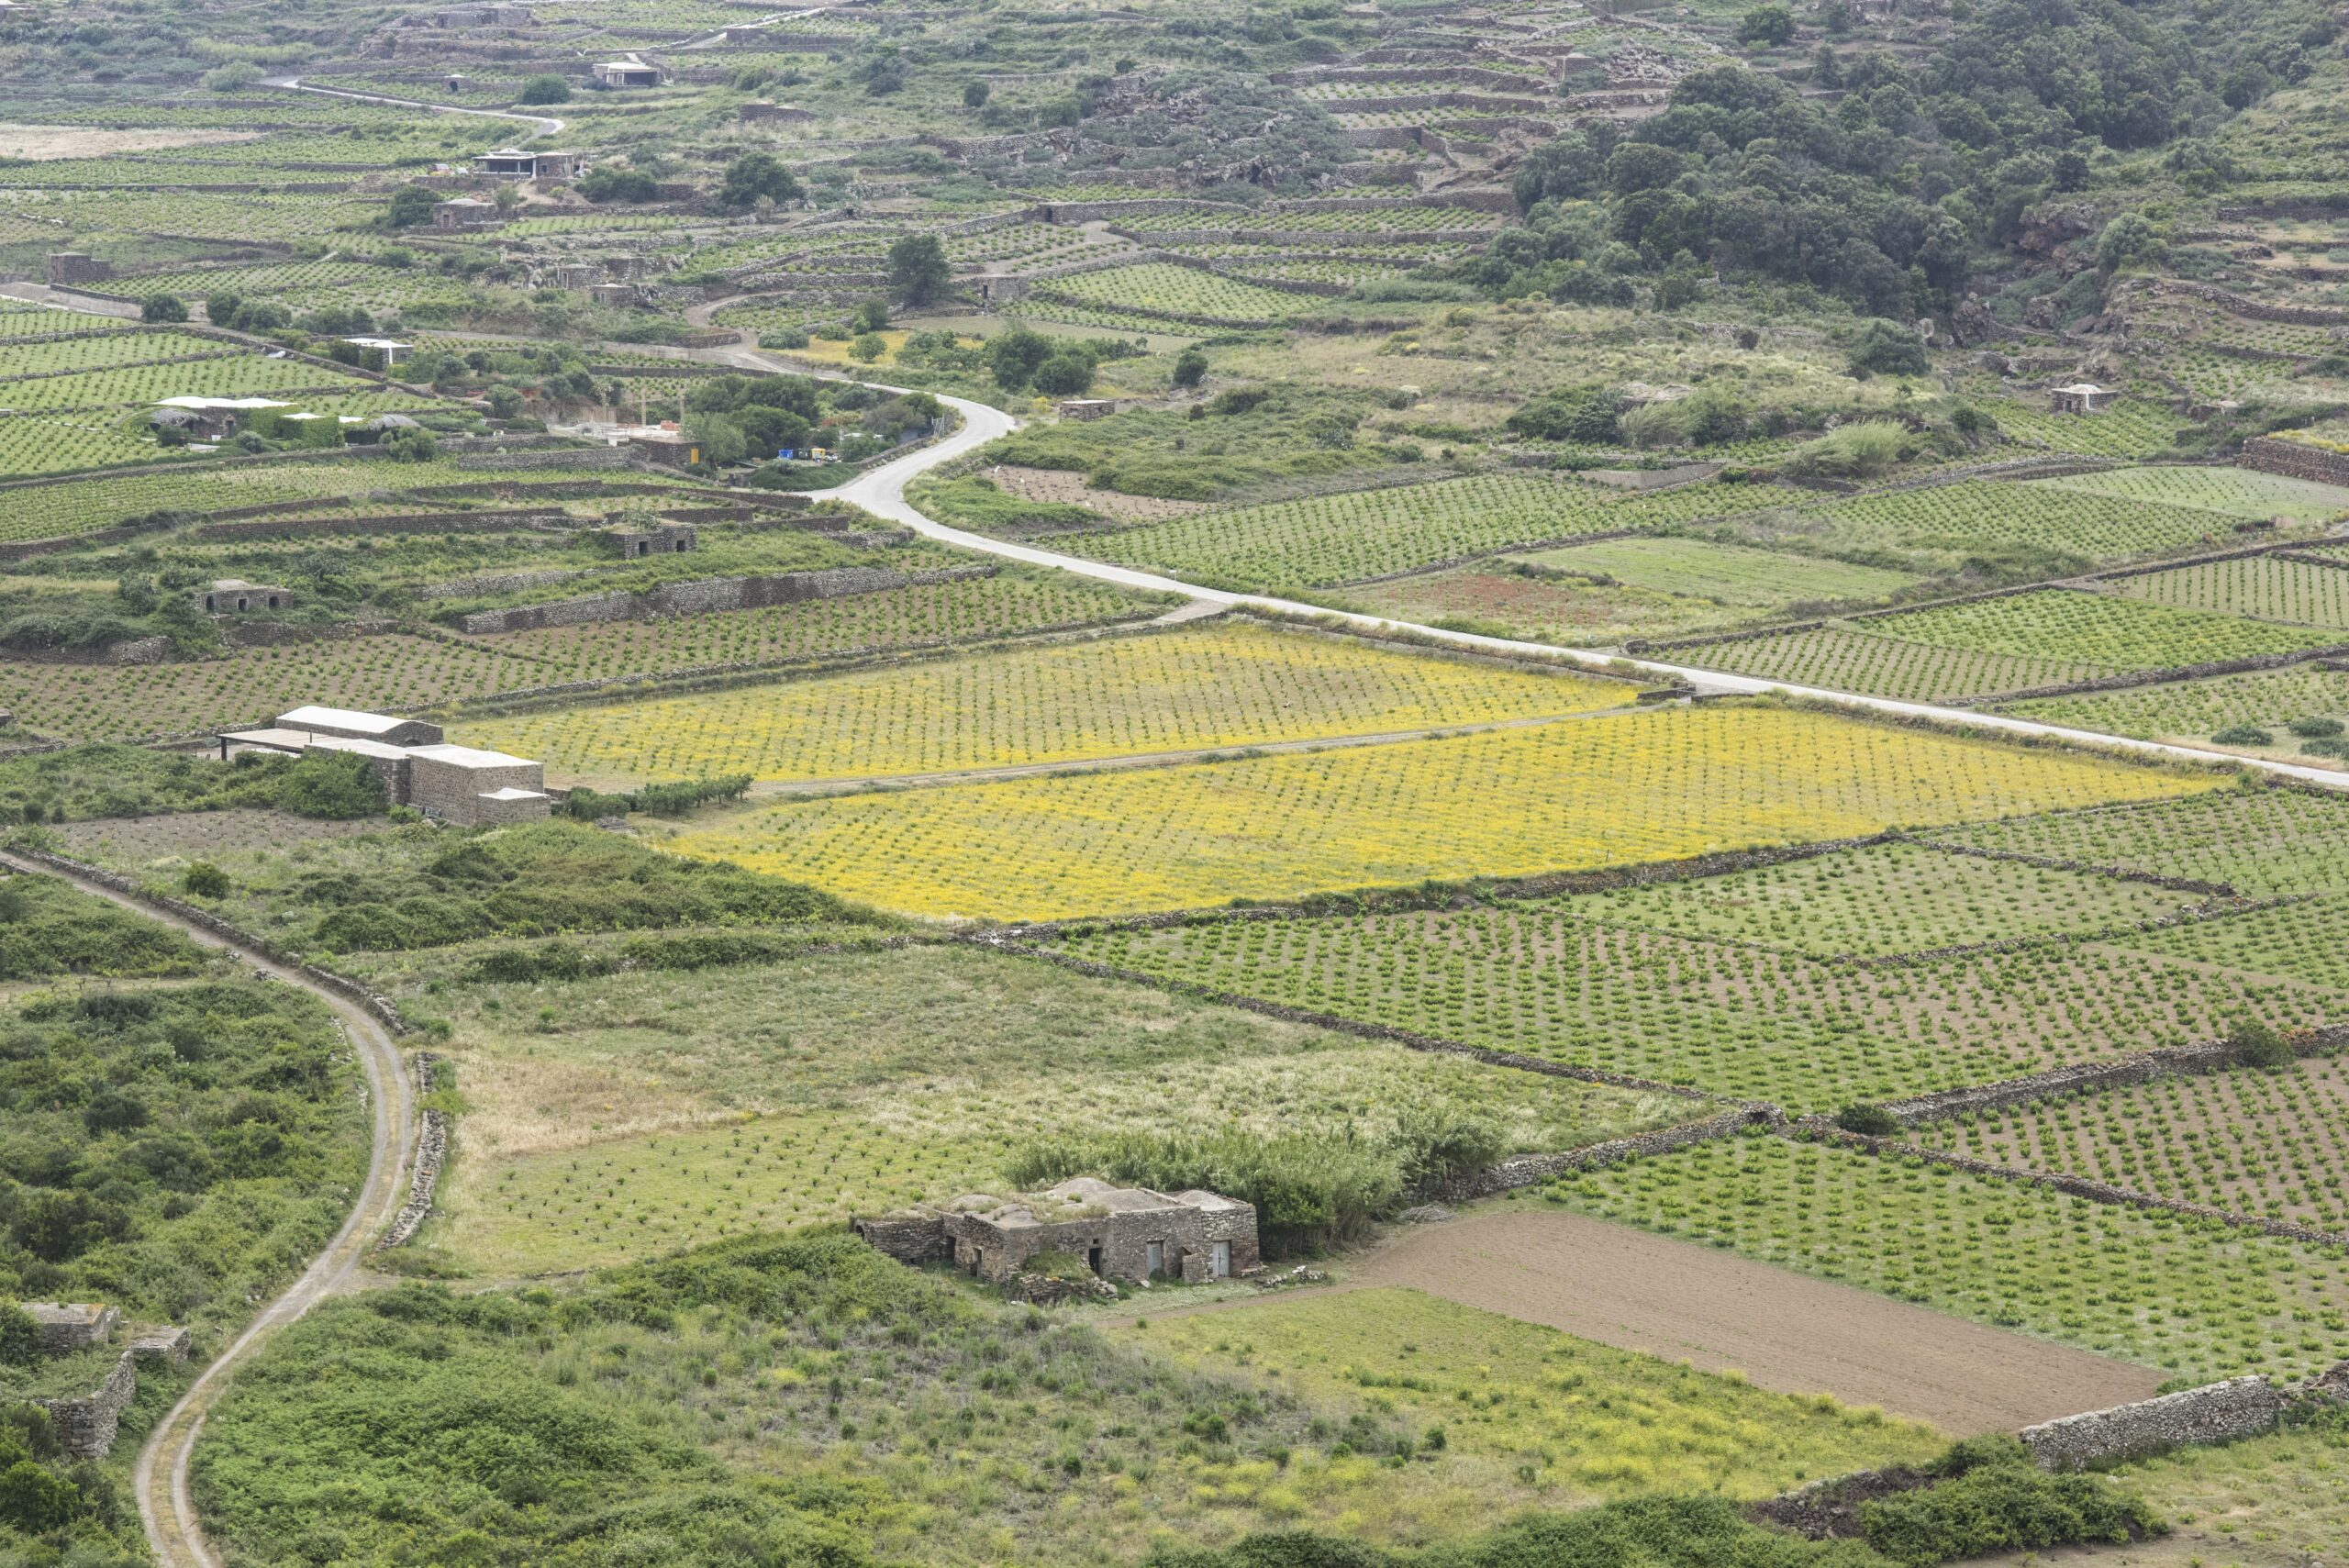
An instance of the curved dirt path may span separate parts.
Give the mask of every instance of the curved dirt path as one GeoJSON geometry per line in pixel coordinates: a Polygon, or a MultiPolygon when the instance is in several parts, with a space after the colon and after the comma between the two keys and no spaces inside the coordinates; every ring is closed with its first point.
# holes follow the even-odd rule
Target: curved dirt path
{"type": "Polygon", "coordinates": [[[351,1212],[337,1235],[293,1284],[270,1304],[205,1368],[157,1426],[138,1456],[132,1482],[142,1522],[159,1562],[176,1568],[218,1568],[218,1560],[203,1536],[189,1488],[189,1461],[208,1409],[227,1387],[230,1372],[268,1333],[297,1319],[319,1300],[352,1286],[369,1246],[404,1200],[409,1151],[414,1141],[416,1113],[405,1062],[388,1033],[362,1008],[293,971],[243,951],[218,936],[119,892],[53,867],[22,862],[0,853],[0,862],[20,873],[58,876],[81,889],[185,934],[204,946],[239,952],[243,964],[316,995],[333,1009],[360,1061],[367,1084],[373,1120],[369,1170],[351,1212]]]}
{"type": "MultiPolygon", "coordinates": [[[[1375,1287],[1403,1287],[1611,1346],[1692,1362],[1703,1371],[1740,1370],[1759,1386],[1797,1396],[1828,1392],[1847,1402],[1926,1421],[1957,1437],[2004,1430],[2152,1396],[2163,1373],[1962,1318],[1711,1248],[1565,1211],[1544,1209],[1500,1211],[1412,1229],[1371,1258],[1361,1272],[1329,1294],[1375,1287]]],[[[1244,1299],[1200,1307],[1199,1311],[1244,1310],[1260,1304],[1244,1299]]]]}
{"type": "Polygon", "coordinates": [[[538,135],[550,136],[560,134],[567,122],[558,117],[467,107],[305,84],[298,75],[262,79],[261,86],[402,107],[510,120],[533,126],[538,135]]]}

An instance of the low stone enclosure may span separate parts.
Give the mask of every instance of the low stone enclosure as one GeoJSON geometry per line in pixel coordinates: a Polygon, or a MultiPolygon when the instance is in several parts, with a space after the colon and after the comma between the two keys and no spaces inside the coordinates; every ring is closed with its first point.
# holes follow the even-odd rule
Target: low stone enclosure
{"type": "Polygon", "coordinates": [[[852,1228],[872,1246],[914,1266],[943,1259],[985,1284],[1025,1286],[1019,1293],[1040,1300],[1047,1295],[1094,1294],[1080,1277],[1077,1291],[1039,1292],[1029,1265],[1043,1254],[1059,1253],[1081,1260],[1097,1281],[1176,1279],[1190,1283],[1252,1274],[1261,1269],[1255,1211],[1251,1204],[1197,1190],[1169,1195],[1080,1175],[1035,1194],[965,1195],[946,1205],[854,1219],[852,1228]]]}
{"type": "MultiPolygon", "coordinates": [[[[111,1451],[121,1415],[136,1396],[138,1366],[171,1366],[185,1362],[191,1342],[187,1329],[166,1326],[134,1334],[99,1385],[86,1396],[35,1397],[28,1402],[47,1410],[62,1451],[75,1459],[101,1459],[111,1451]]],[[[38,1326],[43,1353],[54,1359],[111,1343],[121,1322],[118,1309],[110,1306],[76,1303],[25,1303],[22,1309],[38,1326]]]]}

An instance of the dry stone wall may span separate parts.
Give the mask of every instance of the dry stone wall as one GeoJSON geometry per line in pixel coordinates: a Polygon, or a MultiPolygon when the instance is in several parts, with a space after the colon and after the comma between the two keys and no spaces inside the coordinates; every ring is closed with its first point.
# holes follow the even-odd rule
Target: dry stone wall
{"type": "Polygon", "coordinates": [[[1515,1156],[1439,1183],[1429,1189],[1422,1199],[1455,1204],[1536,1184],[1567,1172],[1592,1169],[1645,1156],[1667,1152],[1714,1139],[1731,1136],[1767,1122],[1768,1113],[1742,1106],[1716,1116],[1567,1151],[1515,1156]]]}
{"type": "Polygon", "coordinates": [[[2244,441],[2242,455],[2243,465],[2254,470],[2328,484],[2349,485],[2349,455],[2305,442],[2262,437],[2244,441]]]}
{"type": "Polygon", "coordinates": [[[885,568],[856,567],[763,576],[729,577],[665,584],[645,593],[616,592],[472,614],[458,620],[456,628],[469,635],[496,634],[562,626],[714,613],[885,592],[906,587],[992,576],[1000,569],[993,564],[907,573],[885,568]]]}
{"type": "Polygon", "coordinates": [[[103,1458],[109,1452],[117,1434],[119,1418],[136,1395],[136,1356],[127,1349],[104,1382],[88,1396],[67,1398],[42,1398],[30,1401],[48,1410],[60,1445],[68,1455],[79,1459],[103,1458]]]}
{"type": "MultiPolygon", "coordinates": [[[[378,1242],[378,1251],[399,1247],[410,1240],[432,1210],[438,1179],[446,1160],[449,1130],[447,1114],[439,1108],[427,1108],[422,1114],[412,1168],[409,1195],[378,1242]]],[[[419,1053],[415,1061],[416,1091],[420,1100],[432,1093],[433,1070],[440,1058],[431,1053],[419,1053]]]]}
{"type": "Polygon", "coordinates": [[[2069,1470],[2176,1446],[2224,1442],[2274,1429],[2295,1396],[2254,1374],[2135,1403],[2073,1416],[2025,1429],[2018,1436],[2041,1464],[2050,1469],[2069,1470]]]}

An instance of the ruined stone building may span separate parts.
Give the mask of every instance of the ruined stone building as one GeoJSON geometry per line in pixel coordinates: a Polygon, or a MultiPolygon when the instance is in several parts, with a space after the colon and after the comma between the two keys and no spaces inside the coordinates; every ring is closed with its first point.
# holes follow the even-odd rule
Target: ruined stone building
{"type": "Polygon", "coordinates": [[[1195,1283],[1253,1273],[1261,1267],[1255,1211],[1250,1204],[1197,1189],[1171,1195],[1143,1188],[1119,1187],[1089,1175],[1071,1179],[1041,1192],[1002,1195],[965,1195],[942,1207],[857,1219],[853,1227],[870,1244],[913,1265],[949,1257],[960,1270],[989,1284],[1009,1283],[1042,1252],[1063,1252],[1083,1261],[1099,1278],[1133,1281],[1165,1279],[1195,1283]]]}

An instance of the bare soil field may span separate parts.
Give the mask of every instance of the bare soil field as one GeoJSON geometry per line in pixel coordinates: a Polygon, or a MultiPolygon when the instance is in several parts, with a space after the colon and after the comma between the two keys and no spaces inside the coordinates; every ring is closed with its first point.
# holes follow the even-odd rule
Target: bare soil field
{"type": "Polygon", "coordinates": [[[0,156],[36,161],[102,156],[201,145],[255,140],[261,133],[254,131],[172,128],[110,129],[87,127],[0,124],[0,156]]]}
{"type": "Polygon", "coordinates": [[[1847,1286],[1812,1279],[1714,1250],[1560,1211],[1495,1212],[1412,1230],[1375,1257],[1359,1277],[1365,1284],[1401,1285],[1615,1346],[1689,1361],[1702,1370],[1739,1369],[1760,1386],[1788,1393],[1829,1392],[1849,1403],[1872,1404],[1960,1435],[2007,1429],[2152,1396],[2163,1376],[2154,1371],[1965,1321],[1847,1286]]]}
{"type": "Polygon", "coordinates": [[[1153,523],[1208,509],[1208,503],[1133,495],[1093,486],[1078,473],[1001,464],[984,471],[1005,491],[1029,500],[1080,506],[1120,522],[1136,524],[1153,523]]]}
{"type": "Polygon", "coordinates": [[[54,829],[63,841],[63,853],[127,872],[173,857],[195,859],[265,848],[284,848],[306,840],[344,837],[384,829],[382,818],[337,821],[310,818],[273,810],[239,808],[217,811],[173,813],[72,823],[54,829]]]}

